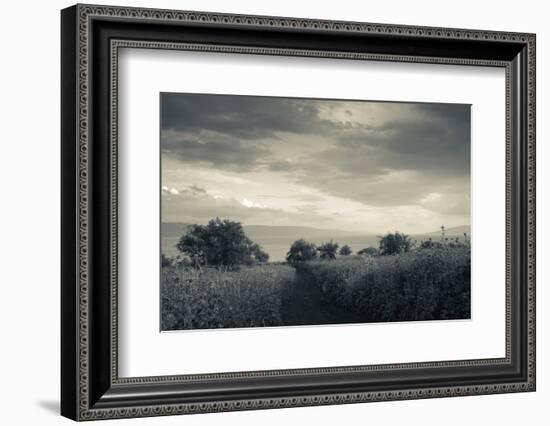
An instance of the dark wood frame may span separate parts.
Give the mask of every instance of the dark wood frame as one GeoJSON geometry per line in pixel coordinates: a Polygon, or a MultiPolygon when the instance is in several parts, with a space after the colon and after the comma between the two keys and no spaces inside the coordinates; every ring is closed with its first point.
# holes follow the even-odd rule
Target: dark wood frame
{"type": "Polygon", "coordinates": [[[535,391],[535,35],[528,34],[252,16],[81,5],[76,5],[61,12],[62,86],[62,177],[61,412],[64,416],[77,420],[268,408],[525,391],[535,391]],[[119,378],[117,363],[117,215],[116,123],[117,51],[122,47],[227,51],[244,54],[291,55],[366,60],[462,64],[505,67],[507,77],[507,166],[507,227],[506,231],[507,305],[506,358],[368,366],[346,366],[315,369],[263,371],[186,376],[119,378]]]}

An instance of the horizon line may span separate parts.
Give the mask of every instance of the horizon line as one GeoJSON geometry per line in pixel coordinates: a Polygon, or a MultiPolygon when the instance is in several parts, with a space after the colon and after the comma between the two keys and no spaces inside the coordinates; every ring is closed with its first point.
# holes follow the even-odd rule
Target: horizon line
{"type": "MultiPolygon", "coordinates": [[[[305,228],[320,231],[324,231],[348,233],[362,235],[376,236],[382,234],[397,232],[405,233],[408,235],[417,235],[437,233],[440,232],[441,227],[434,227],[435,230],[420,232],[408,232],[399,230],[376,232],[364,231],[366,232],[356,231],[350,231],[341,229],[329,228],[319,228],[310,226],[294,225],[276,225],[254,224],[245,224],[241,221],[237,221],[244,227],[250,227],[252,226],[274,228],[305,228]]],[[[198,224],[196,223],[167,221],[166,221],[161,220],[161,224],[178,224],[185,225],[198,224]]],[[[445,231],[466,227],[471,228],[471,224],[465,224],[447,227],[445,227],[445,231]]],[[[204,225],[208,223],[208,220],[207,222],[198,225],[204,225]]]]}

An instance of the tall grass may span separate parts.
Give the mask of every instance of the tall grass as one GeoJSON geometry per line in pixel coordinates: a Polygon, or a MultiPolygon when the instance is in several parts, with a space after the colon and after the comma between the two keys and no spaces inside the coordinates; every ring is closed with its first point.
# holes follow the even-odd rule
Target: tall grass
{"type": "Polygon", "coordinates": [[[335,304],[358,313],[367,322],[375,322],[470,318],[470,248],[465,246],[455,247],[443,246],[438,248],[420,249],[392,256],[366,257],[357,256],[328,261],[312,261],[303,263],[298,270],[298,279],[307,280],[313,285],[319,286],[325,303],[335,304]]]}
{"type": "Polygon", "coordinates": [[[161,324],[162,330],[250,327],[282,325],[281,306],[283,295],[288,293],[288,287],[294,275],[294,269],[284,264],[274,264],[243,268],[237,271],[220,270],[213,268],[205,268],[201,270],[175,264],[162,267],[161,282],[162,307],[161,312],[161,324]]]}
{"type": "Polygon", "coordinates": [[[418,248],[405,253],[385,256],[343,256],[333,260],[314,260],[297,263],[294,268],[286,264],[266,264],[234,270],[223,270],[212,268],[196,269],[184,264],[168,262],[162,267],[161,289],[162,301],[161,321],[163,330],[251,327],[352,322],[381,322],[448,319],[464,319],[470,317],[470,245],[452,245],[448,244],[425,248],[418,248]]]}

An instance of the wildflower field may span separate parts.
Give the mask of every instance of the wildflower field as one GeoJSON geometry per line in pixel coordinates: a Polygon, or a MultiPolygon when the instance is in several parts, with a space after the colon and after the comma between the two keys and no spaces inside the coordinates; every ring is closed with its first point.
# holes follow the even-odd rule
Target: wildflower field
{"type": "Polygon", "coordinates": [[[285,264],[269,264],[243,268],[239,270],[225,270],[214,268],[197,269],[176,264],[162,267],[161,279],[162,311],[162,330],[201,329],[270,326],[282,325],[281,307],[283,295],[288,294],[295,274],[294,269],[285,264]]]}
{"type": "Polygon", "coordinates": [[[297,274],[301,279],[319,287],[323,297],[322,302],[326,304],[333,304],[354,312],[366,322],[379,322],[448,319],[462,319],[470,317],[470,252],[468,247],[445,247],[421,249],[395,255],[364,258],[360,256],[341,258],[331,262],[315,261],[307,262],[299,266],[297,274]]]}
{"type": "Polygon", "coordinates": [[[387,256],[343,256],[329,261],[319,259],[302,262],[294,267],[283,263],[268,263],[232,270],[213,268],[198,269],[175,263],[162,268],[162,330],[254,327],[292,325],[454,319],[470,318],[470,247],[464,245],[425,248],[387,256]]]}

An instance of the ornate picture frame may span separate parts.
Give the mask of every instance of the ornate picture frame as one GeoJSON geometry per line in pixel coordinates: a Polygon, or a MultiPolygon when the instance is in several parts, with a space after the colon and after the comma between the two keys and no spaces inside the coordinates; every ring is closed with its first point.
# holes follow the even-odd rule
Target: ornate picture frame
{"type": "Polygon", "coordinates": [[[61,414],[74,420],[88,420],[302,406],[535,391],[535,34],[268,17],[89,5],[77,5],[61,11],[62,91],[62,181],[61,386],[61,414]],[[484,66],[504,68],[506,75],[506,246],[506,357],[466,360],[364,365],[144,377],[119,377],[117,265],[118,253],[117,179],[118,55],[120,48],[176,50],[377,61],[484,66]]]}

